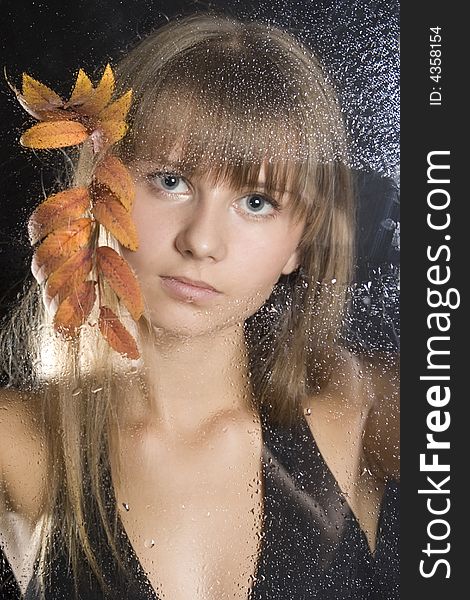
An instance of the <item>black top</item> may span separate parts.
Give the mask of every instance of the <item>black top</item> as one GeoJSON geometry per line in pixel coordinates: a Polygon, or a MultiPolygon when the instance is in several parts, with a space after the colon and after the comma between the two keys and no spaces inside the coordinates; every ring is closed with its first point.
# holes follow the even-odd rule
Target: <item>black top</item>
{"type": "MultiPolygon", "coordinates": [[[[393,479],[387,482],[380,512],[375,552],[371,554],[366,537],[333,476],[320,453],[306,421],[289,428],[274,427],[262,416],[264,446],[263,453],[264,515],[261,548],[256,576],[249,600],[399,600],[398,513],[398,485],[393,479]]],[[[79,600],[96,600],[104,598],[126,600],[159,600],[133,550],[122,524],[118,518],[118,544],[127,564],[124,570],[120,569],[106,545],[99,546],[99,535],[94,541],[109,588],[106,594],[101,591],[93,575],[85,570],[79,580],[78,595],[79,600]]],[[[45,600],[68,600],[74,597],[74,588],[65,550],[53,558],[50,579],[45,591],[45,600]]],[[[35,600],[40,597],[37,579],[33,576],[26,593],[25,600],[35,600]]],[[[110,505],[116,509],[111,483],[108,478],[110,505]]],[[[95,530],[100,532],[100,524],[95,530]]]]}

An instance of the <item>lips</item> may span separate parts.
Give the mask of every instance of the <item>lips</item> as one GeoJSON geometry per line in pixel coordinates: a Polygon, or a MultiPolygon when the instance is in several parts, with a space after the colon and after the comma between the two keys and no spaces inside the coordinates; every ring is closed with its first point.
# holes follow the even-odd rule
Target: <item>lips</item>
{"type": "Polygon", "coordinates": [[[165,291],[178,300],[186,302],[200,302],[209,301],[221,293],[205,281],[193,280],[187,277],[175,276],[160,276],[161,284],[165,291]]]}
{"type": "Polygon", "coordinates": [[[204,281],[194,280],[185,277],[175,276],[162,276],[163,279],[172,279],[176,281],[182,282],[184,284],[194,287],[208,290],[214,292],[219,292],[216,289],[204,281]]]}

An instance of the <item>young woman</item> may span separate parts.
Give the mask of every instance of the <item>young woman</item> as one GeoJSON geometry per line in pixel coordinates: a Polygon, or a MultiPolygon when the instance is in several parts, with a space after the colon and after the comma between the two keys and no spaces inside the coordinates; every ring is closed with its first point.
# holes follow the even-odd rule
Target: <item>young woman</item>
{"type": "MultiPolygon", "coordinates": [[[[166,598],[171,600],[397,598],[396,375],[391,358],[368,360],[351,355],[341,347],[341,331],[354,254],[354,204],[341,112],[333,90],[315,57],[286,32],[262,24],[241,22],[219,16],[198,15],[168,24],[142,41],[117,68],[120,89],[133,89],[132,127],[117,148],[137,187],[132,216],[140,242],[136,251],[115,245],[133,269],[142,290],[146,310],[134,328],[141,358],[129,361],[110,348],[93,325],[83,324],[78,344],[51,333],[49,310],[36,284],[3,335],[12,385],[1,394],[0,437],[3,547],[27,598],[166,598]],[[18,346],[28,344],[29,375],[19,366],[18,346]]],[[[93,166],[83,151],[75,173],[76,185],[89,180],[93,166]]]]}

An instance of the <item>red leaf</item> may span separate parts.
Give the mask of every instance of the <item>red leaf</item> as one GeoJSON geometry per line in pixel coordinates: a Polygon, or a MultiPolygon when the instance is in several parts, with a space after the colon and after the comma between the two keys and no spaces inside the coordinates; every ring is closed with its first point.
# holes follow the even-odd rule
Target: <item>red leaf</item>
{"type": "Polygon", "coordinates": [[[73,293],[87,278],[92,268],[92,252],[90,248],[86,247],[79,250],[55,270],[48,278],[45,291],[49,299],[53,299],[58,294],[59,303],[65,298],[73,293]]]}
{"type": "Polygon", "coordinates": [[[92,212],[98,222],[102,225],[124,246],[132,250],[136,250],[138,246],[138,236],[135,226],[129,213],[110,191],[105,188],[100,187],[98,188],[93,188],[93,195],[96,201],[93,207],[92,212]]]}
{"type": "Polygon", "coordinates": [[[98,247],[96,254],[98,267],[108,283],[113,290],[129,311],[133,318],[137,321],[141,316],[143,312],[143,300],[139,284],[133,272],[128,264],[116,251],[111,248],[106,246],[98,247]]]}
{"type": "Polygon", "coordinates": [[[90,205],[90,199],[88,188],[82,187],[75,187],[50,196],[38,206],[32,214],[28,222],[28,228],[30,239],[32,244],[36,243],[55,229],[61,228],[82,215],[90,205]]]}
{"type": "Polygon", "coordinates": [[[77,335],[79,327],[84,324],[92,309],[96,299],[96,295],[95,288],[96,282],[92,281],[85,281],[73,291],[73,293],[63,300],[58,309],[54,318],[54,327],[59,332],[73,337],[77,335]]]}
{"type": "Polygon", "coordinates": [[[95,180],[98,184],[107,186],[115,195],[124,207],[130,212],[135,198],[135,189],[133,180],[128,169],[119,158],[109,155],[97,166],[94,174],[95,180]]]}
{"type": "Polygon", "coordinates": [[[98,324],[100,331],[111,347],[115,350],[131,359],[138,359],[140,355],[137,345],[134,339],[128,331],[122,324],[116,314],[105,305],[100,308],[100,314],[98,324]]]}
{"type": "Polygon", "coordinates": [[[56,230],[49,234],[45,239],[38,247],[34,255],[32,267],[33,273],[40,284],[63,263],[81,248],[85,246],[89,243],[91,234],[92,220],[88,218],[80,218],[66,226],[56,230]]]}

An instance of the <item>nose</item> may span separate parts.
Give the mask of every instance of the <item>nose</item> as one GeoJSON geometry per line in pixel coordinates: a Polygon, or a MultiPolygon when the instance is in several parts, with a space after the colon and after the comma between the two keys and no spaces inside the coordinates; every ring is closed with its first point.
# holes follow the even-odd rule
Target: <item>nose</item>
{"type": "Polygon", "coordinates": [[[176,237],[175,244],[178,251],[185,257],[201,260],[205,260],[217,262],[224,258],[226,251],[226,239],[224,235],[223,221],[223,217],[215,199],[207,198],[201,198],[188,208],[188,212],[180,230],[176,237]]]}

